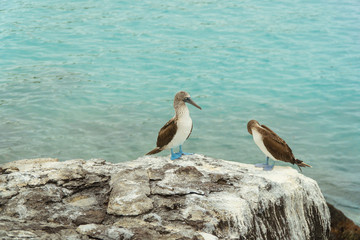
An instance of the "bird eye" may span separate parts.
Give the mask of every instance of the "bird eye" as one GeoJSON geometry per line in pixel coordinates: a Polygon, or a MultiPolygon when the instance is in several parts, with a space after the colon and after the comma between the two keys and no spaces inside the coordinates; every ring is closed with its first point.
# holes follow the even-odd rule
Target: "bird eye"
{"type": "Polygon", "coordinates": [[[183,101],[189,101],[190,99],[190,97],[186,97],[186,99],[185,97],[183,101]]]}

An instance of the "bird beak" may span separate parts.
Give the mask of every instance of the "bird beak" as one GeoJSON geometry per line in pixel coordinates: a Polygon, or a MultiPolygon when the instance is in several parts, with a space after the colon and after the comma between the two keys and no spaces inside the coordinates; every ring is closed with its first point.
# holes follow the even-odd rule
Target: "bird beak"
{"type": "Polygon", "coordinates": [[[202,109],[202,108],[194,102],[191,98],[186,98],[188,99],[184,100],[186,102],[193,105],[194,106],[200,109],[201,111],[202,109]]]}

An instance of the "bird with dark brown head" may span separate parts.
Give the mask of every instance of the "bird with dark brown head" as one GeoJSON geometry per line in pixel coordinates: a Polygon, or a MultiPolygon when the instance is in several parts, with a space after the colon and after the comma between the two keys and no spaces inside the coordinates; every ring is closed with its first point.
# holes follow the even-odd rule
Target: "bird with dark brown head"
{"type": "Polygon", "coordinates": [[[253,140],[260,149],[266,156],[266,164],[258,164],[254,165],[268,171],[273,169],[274,165],[269,165],[268,160],[270,158],[274,160],[288,162],[297,165],[301,171],[301,167],[311,167],[311,166],[298,159],[295,158],[290,148],[285,141],[281,138],[273,131],[265,125],[260,125],[258,121],[254,120],[248,121],[247,128],[248,132],[253,136],[253,140]]]}

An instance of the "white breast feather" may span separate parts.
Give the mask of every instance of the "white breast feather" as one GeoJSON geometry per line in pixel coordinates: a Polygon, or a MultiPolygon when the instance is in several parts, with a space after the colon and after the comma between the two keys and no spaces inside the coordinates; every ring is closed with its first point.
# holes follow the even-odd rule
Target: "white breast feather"
{"type": "Polygon", "coordinates": [[[263,142],[262,136],[256,129],[252,129],[252,132],[254,141],[256,144],[264,154],[274,160],[278,160],[274,158],[270,152],[269,153],[263,142]]]}
{"type": "Polygon", "coordinates": [[[188,108],[186,107],[181,115],[180,114],[177,123],[177,131],[174,137],[170,143],[166,146],[166,149],[177,147],[177,146],[182,145],[189,135],[191,131],[192,125],[192,120],[190,116],[188,108]]]}

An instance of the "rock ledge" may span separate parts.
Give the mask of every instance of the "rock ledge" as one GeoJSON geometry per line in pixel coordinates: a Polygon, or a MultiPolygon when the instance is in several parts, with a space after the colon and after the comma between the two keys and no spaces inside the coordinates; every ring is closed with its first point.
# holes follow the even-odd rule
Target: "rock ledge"
{"type": "Polygon", "coordinates": [[[84,160],[72,160],[60,162],[55,159],[33,159],[16,161],[0,166],[0,239],[148,239],[201,239],[205,240],[226,239],[328,239],[330,231],[330,214],[325,200],[316,182],[289,167],[275,167],[273,171],[266,172],[251,165],[221,160],[196,154],[172,161],[167,157],[151,157],[147,156],[125,163],[113,164],[100,159],[84,160]]]}

